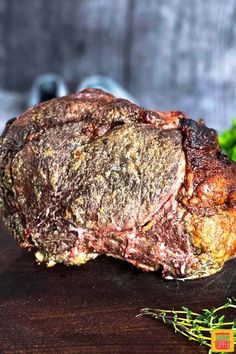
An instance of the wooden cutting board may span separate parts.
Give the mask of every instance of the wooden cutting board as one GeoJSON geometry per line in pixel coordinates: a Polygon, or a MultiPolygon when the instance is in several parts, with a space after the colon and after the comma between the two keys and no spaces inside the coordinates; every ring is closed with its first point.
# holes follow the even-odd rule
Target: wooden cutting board
{"type": "MultiPolygon", "coordinates": [[[[150,318],[135,318],[140,309],[144,307],[173,308],[177,309],[184,305],[188,306],[197,311],[203,308],[210,308],[223,303],[227,297],[236,296],[236,262],[232,261],[227,264],[222,271],[215,275],[204,279],[191,281],[168,281],[162,279],[159,272],[153,273],[144,273],[121,261],[106,257],[101,257],[80,267],[67,267],[60,265],[50,268],[39,266],[34,262],[33,254],[19,248],[2,226],[0,232],[0,353],[43,353],[87,353],[91,354],[110,353],[118,354],[122,353],[144,353],[178,354],[207,353],[207,350],[177,334],[169,327],[150,318]]],[[[229,315],[236,317],[236,312],[229,315]]]]}

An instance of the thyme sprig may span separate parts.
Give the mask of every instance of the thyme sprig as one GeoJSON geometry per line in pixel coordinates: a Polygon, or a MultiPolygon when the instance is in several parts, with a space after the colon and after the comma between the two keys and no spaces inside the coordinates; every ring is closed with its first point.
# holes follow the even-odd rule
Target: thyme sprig
{"type": "MultiPolygon", "coordinates": [[[[218,329],[225,328],[234,330],[234,342],[236,345],[236,318],[230,322],[225,321],[225,315],[221,315],[218,313],[228,308],[236,309],[236,298],[228,298],[225,304],[219,307],[211,309],[203,309],[201,313],[194,312],[186,306],[182,306],[182,310],[169,310],[146,308],[141,309],[139,316],[150,316],[156,319],[163,321],[164,323],[172,325],[174,327],[175,331],[183,335],[189,339],[197,342],[210,348],[211,348],[211,329],[218,329]]],[[[208,354],[212,353],[211,349],[209,349],[208,354]]]]}

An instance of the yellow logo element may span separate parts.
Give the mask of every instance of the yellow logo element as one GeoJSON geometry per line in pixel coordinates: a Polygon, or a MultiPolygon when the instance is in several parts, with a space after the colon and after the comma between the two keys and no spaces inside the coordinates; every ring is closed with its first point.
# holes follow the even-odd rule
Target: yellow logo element
{"type": "Polygon", "coordinates": [[[230,352],[233,353],[234,351],[234,331],[231,329],[213,329],[211,332],[211,346],[212,352],[218,353],[222,352],[222,351],[226,353],[230,352]]]}

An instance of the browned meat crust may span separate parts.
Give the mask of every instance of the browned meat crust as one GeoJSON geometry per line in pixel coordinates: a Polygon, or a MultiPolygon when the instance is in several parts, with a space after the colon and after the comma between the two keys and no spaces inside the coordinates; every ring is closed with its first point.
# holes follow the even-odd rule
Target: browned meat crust
{"type": "Polygon", "coordinates": [[[105,254],[124,259],[144,270],[155,270],[162,266],[164,277],[198,277],[211,274],[219,270],[226,260],[236,256],[236,180],[235,165],[220,153],[215,131],[206,127],[201,121],[197,122],[188,119],[180,112],[170,112],[148,111],[125,100],[116,98],[101,90],[90,89],[69,96],[52,100],[34,107],[15,120],[9,123],[2,137],[0,156],[0,177],[3,218],[22,247],[39,249],[36,254],[39,261],[45,261],[49,266],[59,262],[67,264],[82,264],[100,254],[105,254]]]}

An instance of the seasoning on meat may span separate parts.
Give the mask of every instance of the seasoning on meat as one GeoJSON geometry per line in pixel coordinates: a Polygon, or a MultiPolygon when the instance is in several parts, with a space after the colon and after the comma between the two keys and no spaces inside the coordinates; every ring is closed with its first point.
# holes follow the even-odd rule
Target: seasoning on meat
{"type": "Polygon", "coordinates": [[[206,127],[201,120],[197,122],[187,118],[180,112],[169,112],[149,111],[97,89],[88,89],[76,94],[51,100],[35,106],[8,124],[1,138],[0,157],[0,180],[3,218],[22,247],[35,249],[37,262],[46,262],[49,267],[61,262],[67,265],[82,264],[103,254],[123,259],[146,271],[155,271],[161,266],[164,278],[195,278],[210,275],[221,269],[225,261],[236,256],[236,165],[220,153],[216,132],[206,127]]]}

